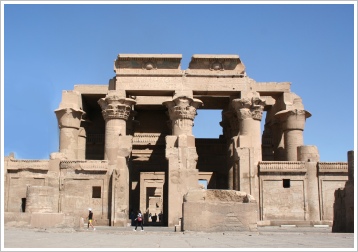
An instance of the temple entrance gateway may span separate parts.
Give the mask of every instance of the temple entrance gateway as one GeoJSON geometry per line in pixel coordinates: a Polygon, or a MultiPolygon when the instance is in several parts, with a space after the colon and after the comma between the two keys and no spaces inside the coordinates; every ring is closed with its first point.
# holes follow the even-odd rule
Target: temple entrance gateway
{"type": "MultiPolygon", "coordinates": [[[[75,85],[73,90],[63,90],[61,103],[55,111],[59,128],[59,152],[51,153],[50,160],[17,160],[12,156],[5,158],[5,212],[19,212],[19,204],[25,213],[37,213],[46,208],[46,212],[81,218],[92,207],[99,225],[128,226],[131,211],[141,210],[147,224],[152,224],[149,214],[161,220],[160,225],[190,230],[255,230],[258,222],[270,223],[271,221],[323,223],[331,223],[334,214],[331,206],[335,199],[333,193],[348,180],[348,166],[346,162],[320,162],[318,148],[304,145],[303,136],[306,120],[312,115],[305,109],[301,98],[290,90],[290,82],[257,82],[248,76],[244,65],[238,55],[193,55],[187,69],[181,70],[181,54],[119,54],[114,63],[115,76],[105,85],[75,85]],[[203,110],[215,110],[221,112],[221,121],[214,124],[221,127],[221,132],[214,138],[197,137],[193,132],[195,119],[203,110]],[[208,218],[222,221],[210,223],[208,218]]],[[[205,126],[210,130],[213,122],[207,121],[205,126]]]]}
{"type": "Polygon", "coordinates": [[[140,209],[145,209],[145,212],[141,212],[144,214],[146,224],[150,224],[152,222],[149,216],[150,213],[152,216],[157,215],[163,211],[163,206],[164,196],[163,192],[165,177],[165,172],[151,172],[153,173],[148,172],[146,173],[144,172],[140,174],[141,187],[140,194],[141,192],[140,199],[140,209]]]}

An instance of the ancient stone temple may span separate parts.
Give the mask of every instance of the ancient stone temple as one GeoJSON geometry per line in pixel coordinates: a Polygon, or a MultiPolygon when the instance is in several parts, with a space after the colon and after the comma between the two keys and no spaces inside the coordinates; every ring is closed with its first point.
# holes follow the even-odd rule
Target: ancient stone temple
{"type": "Polygon", "coordinates": [[[90,206],[93,210],[100,225],[127,226],[132,211],[142,210],[147,225],[179,226],[184,230],[254,230],[257,225],[274,225],[278,223],[332,224],[336,189],[344,187],[348,179],[348,162],[320,162],[317,147],[304,145],[303,133],[306,121],[311,115],[304,106],[301,98],[290,90],[290,82],[257,82],[247,76],[245,67],[238,55],[193,55],[187,70],[181,70],[181,54],[119,54],[114,62],[115,75],[106,85],[75,85],[73,90],[62,91],[62,100],[55,112],[59,128],[59,152],[51,153],[49,160],[18,160],[13,156],[5,157],[5,222],[10,223],[16,219],[33,226],[50,225],[71,225],[79,222],[90,206]],[[192,134],[196,115],[205,109],[222,110],[222,134],[214,139],[199,139],[192,134]],[[160,216],[159,221],[153,223],[148,214],[160,216]],[[264,129],[261,129],[261,120],[265,120],[264,129]],[[207,184],[204,189],[200,182],[207,184]]]}

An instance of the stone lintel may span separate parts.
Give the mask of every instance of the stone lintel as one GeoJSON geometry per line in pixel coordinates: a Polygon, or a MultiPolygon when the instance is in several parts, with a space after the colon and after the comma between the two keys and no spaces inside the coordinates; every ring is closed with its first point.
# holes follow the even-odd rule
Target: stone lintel
{"type": "Polygon", "coordinates": [[[171,99],[173,97],[171,96],[136,96],[136,105],[160,105],[164,107],[163,105],[163,101],[164,102],[171,99]]]}
{"type": "Polygon", "coordinates": [[[116,59],[114,65],[114,70],[117,75],[147,75],[151,76],[156,75],[183,75],[180,66],[182,55],[180,54],[119,54],[116,59]]]}
{"type": "Polygon", "coordinates": [[[94,94],[99,95],[97,94],[102,94],[106,95],[108,92],[108,84],[88,84],[80,84],[74,86],[74,91],[76,91],[82,94],[94,94]]]}
{"type": "Polygon", "coordinates": [[[242,77],[246,76],[245,67],[241,61],[238,55],[206,55],[194,54],[189,64],[189,68],[186,71],[186,75],[202,75],[206,76],[215,75],[213,76],[221,75],[225,75],[238,76],[242,77]]]}
{"type": "Polygon", "coordinates": [[[265,100],[265,106],[272,106],[276,104],[276,99],[271,96],[261,96],[263,95],[259,96],[264,100],[265,100]]]}
{"type": "Polygon", "coordinates": [[[260,95],[276,95],[282,93],[289,93],[291,84],[290,82],[257,82],[253,84],[253,89],[256,91],[260,93],[260,95]]]}
{"type": "Polygon", "coordinates": [[[177,61],[182,59],[182,54],[118,54],[117,59],[118,60],[122,60],[141,59],[164,59],[170,61],[170,60],[177,61]]]}

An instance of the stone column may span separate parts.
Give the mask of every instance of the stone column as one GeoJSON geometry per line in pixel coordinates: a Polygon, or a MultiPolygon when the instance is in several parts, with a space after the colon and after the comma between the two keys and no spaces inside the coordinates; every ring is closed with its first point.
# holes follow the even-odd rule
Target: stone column
{"type": "Polygon", "coordinates": [[[105,122],[105,159],[110,161],[116,159],[118,146],[119,136],[126,136],[126,121],[129,117],[131,112],[131,106],[136,102],[132,99],[128,98],[123,98],[116,95],[107,95],[106,98],[103,98],[98,101],[102,109],[102,114],[104,118],[105,122]]]}
{"type": "Polygon", "coordinates": [[[286,157],[284,150],[284,136],[281,125],[280,121],[277,119],[273,119],[272,123],[271,121],[272,137],[273,145],[274,157],[274,161],[285,161],[286,157]]]}
{"type": "Polygon", "coordinates": [[[203,103],[199,100],[186,97],[178,97],[170,101],[167,101],[163,103],[168,109],[169,114],[171,121],[173,136],[166,136],[166,157],[168,161],[168,214],[168,226],[173,226],[179,223],[179,219],[182,218],[182,210],[183,196],[192,188],[199,188],[198,179],[198,171],[196,168],[196,162],[198,158],[195,145],[195,138],[192,134],[193,121],[196,114],[196,109],[203,103]]]}
{"type": "Polygon", "coordinates": [[[239,123],[239,134],[237,139],[236,154],[235,158],[238,166],[239,171],[238,173],[240,186],[239,186],[238,190],[243,191],[253,196],[258,200],[258,181],[257,168],[258,162],[262,160],[261,141],[261,131],[260,129],[263,110],[265,103],[265,101],[261,99],[257,92],[251,92],[246,97],[232,100],[232,105],[236,112],[239,123]]]}
{"type": "Polygon", "coordinates": [[[268,124],[265,124],[264,129],[262,135],[262,160],[265,161],[274,161],[274,157],[273,144],[272,138],[273,134],[272,129],[268,124]]]}
{"type": "Polygon", "coordinates": [[[86,158],[86,131],[84,127],[80,127],[78,137],[78,159],[83,160],[87,159],[86,158]]]}
{"type": "Polygon", "coordinates": [[[258,93],[254,92],[252,97],[239,99],[233,99],[232,104],[235,109],[239,123],[239,139],[238,146],[243,147],[254,147],[255,151],[256,161],[261,161],[262,157],[261,152],[261,123],[263,108],[265,104],[264,100],[260,99],[258,93]]]}
{"type": "Polygon", "coordinates": [[[82,116],[84,112],[81,109],[67,108],[56,109],[55,111],[59,126],[60,130],[60,141],[59,145],[60,149],[60,153],[62,153],[66,159],[78,159],[77,151],[78,153],[78,135],[82,116]]]}
{"type": "Polygon", "coordinates": [[[317,164],[319,161],[319,154],[318,150],[316,146],[300,146],[297,148],[298,156],[298,161],[306,161],[305,165],[307,169],[306,178],[307,183],[306,188],[307,197],[306,201],[307,203],[307,207],[305,210],[306,216],[306,220],[314,222],[319,222],[320,220],[319,192],[318,190],[319,186],[318,176],[317,171],[317,164]]]}
{"type": "Polygon", "coordinates": [[[239,167],[235,164],[234,155],[234,149],[235,143],[234,145],[233,137],[237,136],[239,133],[239,124],[237,116],[235,110],[231,109],[222,112],[223,121],[221,123],[226,133],[226,137],[228,145],[228,154],[227,158],[228,162],[228,189],[233,190],[238,190],[239,186],[238,181],[238,174],[237,176],[238,171],[237,168],[239,167]]]}
{"type": "Polygon", "coordinates": [[[305,124],[306,119],[312,115],[308,111],[300,109],[294,109],[292,110],[286,110],[276,113],[275,117],[279,118],[282,122],[282,128],[284,132],[284,145],[286,156],[286,161],[297,161],[297,147],[302,146],[303,144],[303,132],[305,124]]]}
{"type": "Polygon", "coordinates": [[[129,117],[133,106],[135,104],[135,100],[118,96],[114,94],[109,94],[104,98],[100,99],[98,102],[102,108],[102,112],[105,122],[105,157],[108,161],[108,174],[111,175],[112,186],[111,191],[111,226],[126,226],[127,224],[129,207],[129,182],[128,159],[131,153],[132,143],[132,136],[126,136],[126,121],[129,117]]]}

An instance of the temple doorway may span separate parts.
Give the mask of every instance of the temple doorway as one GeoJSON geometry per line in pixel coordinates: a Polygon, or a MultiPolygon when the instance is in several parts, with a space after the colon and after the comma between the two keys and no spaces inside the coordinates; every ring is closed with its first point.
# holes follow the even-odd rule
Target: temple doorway
{"type": "Polygon", "coordinates": [[[164,207],[163,207],[165,199],[164,191],[165,173],[163,172],[140,172],[140,208],[144,216],[144,223],[147,225],[151,225],[155,226],[164,224],[163,215],[164,211],[164,207]]]}

